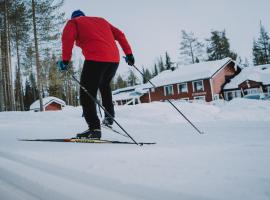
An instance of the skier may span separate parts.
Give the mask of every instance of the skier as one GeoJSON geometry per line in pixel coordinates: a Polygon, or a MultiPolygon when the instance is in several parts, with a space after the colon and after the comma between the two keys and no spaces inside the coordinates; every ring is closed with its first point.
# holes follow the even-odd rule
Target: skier
{"type": "MultiPolygon", "coordinates": [[[[112,94],[110,84],[117,70],[120,60],[119,51],[115,41],[118,41],[126,56],[126,61],[128,65],[134,65],[135,61],[132,52],[132,50],[123,32],[116,28],[103,18],[86,16],[81,10],[77,10],[72,13],[71,19],[66,24],[62,34],[62,60],[58,62],[58,67],[62,70],[67,70],[69,62],[71,59],[74,42],[80,47],[85,58],[80,82],[82,86],[86,88],[91,95],[96,99],[98,88],[100,91],[103,105],[112,117],[115,117],[114,106],[112,100],[112,94]]],[[[82,138],[101,139],[101,128],[100,121],[97,115],[96,106],[95,102],[81,89],[80,92],[80,101],[82,106],[84,117],[88,125],[89,129],[82,133],[77,134],[77,138],[82,138]]],[[[114,120],[106,114],[103,121],[104,125],[112,125],[114,120]]]]}

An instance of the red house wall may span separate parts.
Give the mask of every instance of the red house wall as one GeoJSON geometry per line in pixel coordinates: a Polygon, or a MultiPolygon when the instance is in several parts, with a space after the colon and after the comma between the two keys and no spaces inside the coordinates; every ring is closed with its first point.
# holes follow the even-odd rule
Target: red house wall
{"type": "MultiPolygon", "coordinates": [[[[194,81],[187,82],[188,92],[184,93],[178,93],[178,84],[173,84],[173,89],[174,93],[173,95],[165,96],[164,95],[164,87],[158,87],[154,92],[150,92],[150,94],[151,101],[161,101],[169,99],[175,99],[175,100],[183,98],[189,98],[187,99],[192,100],[197,96],[205,96],[205,98],[207,102],[212,101],[212,98],[211,87],[209,79],[204,79],[203,82],[204,87],[204,91],[198,92],[193,91],[193,86],[192,82],[194,81]]],[[[149,101],[149,94],[147,93],[146,93],[140,99],[142,103],[148,103],[149,101]]]]}
{"type": "Polygon", "coordinates": [[[251,88],[259,88],[263,86],[261,82],[251,81],[253,80],[248,80],[248,84],[247,81],[245,81],[239,85],[239,88],[243,89],[243,90],[251,88]]]}
{"type": "Polygon", "coordinates": [[[51,103],[45,107],[45,111],[54,111],[61,110],[62,109],[61,105],[55,102],[53,102],[51,103]]]}
{"type": "Polygon", "coordinates": [[[230,63],[216,74],[214,75],[212,79],[213,93],[216,94],[220,94],[222,89],[222,85],[226,82],[226,77],[232,76],[236,73],[234,65],[235,65],[234,62],[230,62],[230,63]]]}

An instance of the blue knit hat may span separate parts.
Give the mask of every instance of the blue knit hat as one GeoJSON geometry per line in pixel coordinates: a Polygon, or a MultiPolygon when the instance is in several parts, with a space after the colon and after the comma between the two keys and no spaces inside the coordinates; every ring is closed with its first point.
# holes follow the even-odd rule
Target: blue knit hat
{"type": "Polygon", "coordinates": [[[71,19],[76,18],[74,17],[85,16],[85,14],[80,10],[76,10],[74,11],[73,12],[71,16],[71,19]]]}

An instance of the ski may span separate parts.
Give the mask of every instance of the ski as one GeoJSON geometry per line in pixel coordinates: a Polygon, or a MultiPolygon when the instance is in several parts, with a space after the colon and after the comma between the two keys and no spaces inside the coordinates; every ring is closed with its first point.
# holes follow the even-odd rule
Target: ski
{"type": "MultiPolygon", "coordinates": [[[[62,139],[17,139],[20,141],[38,142],[62,142],[79,143],[86,143],[103,144],[135,144],[137,143],[121,141],[105,140],[88,139],[70,138],[64,138],[62,139]]],[[[138,144],[142,146],[143,145],[153,145],[157,143],[145,142],[139,142],[138,144]]]]}

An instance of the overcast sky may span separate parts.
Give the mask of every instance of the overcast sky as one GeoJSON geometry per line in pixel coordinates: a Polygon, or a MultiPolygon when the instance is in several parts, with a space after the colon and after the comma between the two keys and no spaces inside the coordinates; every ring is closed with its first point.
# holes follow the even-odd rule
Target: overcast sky
{"type": "MultiPolygon", "coordinates": [[[[69,18],[73,10],[80,9],[88,16],[99,16],[105,18],[123,31],[131,44],[136,61],[137,66],[152,67],[159,55],[164,55],[167,50],[173,61],[179,61],[179,44],[181,40],[181,30],[192,31],[199,39],[203,40],[210,37],[211,30],[225,30],[230,41],[232,50],[238,53],[243,58],[247,57],[250,61],[252,58],[252,45],[253,39],[258,37],[260,19],[268,31],[270,31],[270,0],[165,0],[135,0],[131,1],[127,0],[65,0],[64,10],[69,18]]],[[[122,60],[119,71],[125,72],[128,68],[122,60]]],[[[76,55],[72,58],[77,58],[79,53],[76,50],[76,55]]]]}

